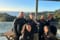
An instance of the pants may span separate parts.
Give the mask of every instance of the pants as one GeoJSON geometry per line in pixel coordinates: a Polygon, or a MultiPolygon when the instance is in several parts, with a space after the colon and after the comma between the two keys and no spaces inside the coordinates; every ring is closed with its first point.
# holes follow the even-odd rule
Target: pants
{"type": "Polygon", "coordinates": [[[41,40],[41,35],[42,37],[43,32],[39,32],[39,40],[41,40]]]}
{"type": "Polygon", "coordinates": [[[16,36],[14,40],[19,40],[19,38],[21,35],[20,34],[16,34],[16,36]]]}
{"type": "Polygon", "coordinates": [[[25,34],[23,38],[23,40],[33,40],[34,36],[35,35],[31,35],[25,34]]]}
{"type": "Polygon", "coordinates": [[[39,40],[38,37],[39,39],[38,33],[34,33],[34,40],[39,40]]]}

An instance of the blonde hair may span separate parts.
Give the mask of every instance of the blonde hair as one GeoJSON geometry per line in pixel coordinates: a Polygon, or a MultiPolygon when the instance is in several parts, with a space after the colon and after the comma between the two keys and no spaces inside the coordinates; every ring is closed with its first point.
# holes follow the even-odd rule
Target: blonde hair
{"type": "Polygon", "coordinates": [[[31,31],[31,26],[28,24],[24,24],[22,28],[21,33],[24,33],[25,29],[29,32],[31,31]],[[29,27],[26,26],[29,25],[29,27]]]}

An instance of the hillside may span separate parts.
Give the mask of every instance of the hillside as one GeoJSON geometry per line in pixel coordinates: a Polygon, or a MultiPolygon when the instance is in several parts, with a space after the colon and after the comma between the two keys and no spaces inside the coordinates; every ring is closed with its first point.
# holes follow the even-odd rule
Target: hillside
{"type": "Polygon", "coordinates": [[[13,19],[17,18],[14,16],[12,16],[6,13],[0,13],[0,22],[9,21],[13,21],[13,19]]]}
{"type": "MultiPolygon", "coordinates": [[[[1,22],[6,21],[13,21],[15,19],[19,12],[14,12],[8,11],[10,12],[0,12],[0,20],[1,22]]],[[[46,18],[48,13],[52,13],[57,19],[58,20],[60,20],[60,8],[59,10],[51,11],[38,12],[37,15],[38,20],[39,19],[41,15],[45,15],[46,18]]],[[[31,12],[23,12],[25,13],[25,17],[28,18],[30,17],[28,17],[31,12]]],[[[33,15],[35,15],[34,11],[33,13],[32,11],[33,15]]]]}

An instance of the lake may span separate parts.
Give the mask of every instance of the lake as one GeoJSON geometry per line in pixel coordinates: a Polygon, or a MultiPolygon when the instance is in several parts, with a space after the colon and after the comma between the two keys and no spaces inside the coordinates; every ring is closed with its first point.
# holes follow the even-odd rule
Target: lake
{"type": "MultiPolygon", "coordinates": [[[[8,31],[12,29],[13,27],[13,22],[0,22],[0,33],[3,33],[8,31]]],[[[60,39],[60,29],[58,29],[57,33],[57,37],[59,37],[60,39]]],[[[1,37],[0,35],[0,40],[7,40],[6,37],[1,37]]]]}
{"type": "MultiPolygon", "coordinates": [[[[3,33],[8,31],[12,29],[13,27],[13,22],[0,22],[0,33],[3,33]]],[[[1,37],[0,35],[0,40],[7,40],[6,37],[1,36],[3,37],[1,37]]]]}

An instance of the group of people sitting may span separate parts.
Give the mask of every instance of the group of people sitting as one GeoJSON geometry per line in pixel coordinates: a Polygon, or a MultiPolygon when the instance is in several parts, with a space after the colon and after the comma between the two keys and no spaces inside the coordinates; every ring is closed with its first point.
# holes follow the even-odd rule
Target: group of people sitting
{"type": "Polygon", "coordinates": [[[37,39],[42,40],[57,40],[56,37],[57,29],[55,25],[55,20],[52,14],[48,14],[47,20],[46,20],[44,15],[41,15],[39,20],[33,18],[36,17],[31,13],[29,14],[29,18],[28,19],[24,18],[25,14],[24,16],[24,12],[20,12],[22,13],[19,13],[18,17],[14,20],[14,28],[15,36],[16,34],[15,40],[34,40],[34,34],[37,33],[38,33],[38,37],[40,37],[37,39]]]}

